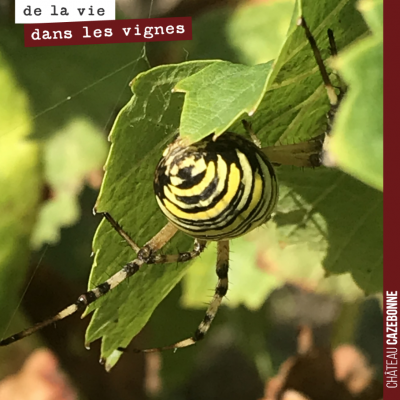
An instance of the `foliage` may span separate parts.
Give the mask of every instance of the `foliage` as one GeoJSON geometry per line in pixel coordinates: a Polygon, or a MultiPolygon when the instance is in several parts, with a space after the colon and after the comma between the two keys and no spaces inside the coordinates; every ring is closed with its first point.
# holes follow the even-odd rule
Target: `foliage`
{"type": "MultiPolygon", "coordinates": [[[[270,62],[253,67],[218,61],[193,61],[156,67],[137,76],[131,83],[133,95],[116,120],[110,136],[112,144],[106,167],[106,173],[96,208],[98,212],[108,211],[141,246],[165,225],[165,219],[157,207],[152,191],[153,171],[162,151],[178,132],[194,141],[214,131],[222,133],[226,128],[244,134],[239,119],[250,113],[254,130],[264,146],[300,142],[317,136],[324,132],[329,105],[319,72],[303,31],[297,24],[298,16],[304,15],[326,59],[329,55],[326,29],[333,29],[339,50],[367,34],[367,27],[352,1],[330,1],[317,3],[305,0],[296,3],[286,37],[270,71],[270,62]],[[183,94],[178,91],[187,91],[185,102],[183,94]]],[[[262,244],[247,244],[248,238],[239,239],[247,252],[231,256],[241,287],[235,289],[233,305],[243,303],[251,307],[258,307],[270,291],[284,280],[292,280],[297,270],[314,272],[317,277],[312,280],[313,286],[324,287],[348,298],[355,298],[360,292],[348,278],[330,278],[330,283],[322,282],[322,265],[329,274],[349,272],[366,293],[380,291],[382,287],[382,197],[380,193],[335,170],[299,171],[283,169],[279,171],[281,196],[279,208],[273,222],[263,228],[263,244],[267,239],[271,244],[263,258],[269,260],[265,268],[271,272],[271,265],[281,271],[276,278],[258,270],[260,266],[249,260],[244,268],[246,253],[252,261],[262,244]],[[247,296],[249,286],[254,291],[247,296]],[[341,290],[345,285],[349,290],[341,290]]],[[[146,266],[136,275],[89,308],[96,309],[86,336],[87,343],[102,337],[102,357],[107,359],[106,368],[111,368],[117,361],[121,353],[115,349],[120,346],[125,347],[142,328],[158,304],[184,275],[188,264],[146,266]]],[[[93,287],[106,279],[135,257],[134,252],[123,244],[114,230],[103,220],[96,234],[94,242],[95,259],[89,286],[93,287]]],[[[208,262],[206,274],[201,264],[211,256],[207,254],[186,274],[185,287],[192,289],[200,271],[207,275],[212,269],[208,262]]],[[[190,248],[190,239],[179,233],[165,251],[169,252],[184,251],[190,248]]],[[[183,296],[184,303],[197,306],[205,301],[203,296],[194,298],[188,289],[183,296]]],[[[281,19],[275,14],[277,27],[289,19],[284,6],[281,19]]],[[[213,285],[207,279],[205,290],[213,285]]]]}
{"type": "MultiPolygon", "coordinates": [[[[154,168],[165,147],[179,133],[193,142],[211,133],[221,134],[227,129],[244,134],[240,118],[249,120],[264,146],[292,144],[310,139],[324,132],[329,106],[321,78],[303,31],[296,23],[298,16],[304,15],[329,66],[338,70],[349,85],[349,91],[338,112],[328,150],[340,168],[374,188],[368,186],[338,170],[329,169],[301,170],[281,167],[277,169],[280,185],[280,202],[274,219],[265,226],[232,243],[230,290],[226,304],[237,308],[235,316],[245,314],[248,322],[239,324],[241,335],[259,338],[267,328],[260,325],[260,307],[271,292],[285,283],[292,283],[308,290],[333,294],[345,301],[354,301],[364,294],[379,292],[382,287],[382,194],[373,188],[382,189],[382,1],[362,0],[356,9],[354,0],[328,0],[324,2],[278,0],[265,4],[251,4],[232,9],[217,8],[194,20],[194,39],[190,42],[162,43],[171,50],[166,53],[181,56],[183,62],[156,67],[136,76],[131,85],[133,95],[116,120],[110,137],[112,145],[106,166],[106,174],[96,206],[98,211],[109,211],[141,246],[167,222],[155,203],[152,186],[154,168]],[[333,28],[339,51],[338,60],[330,60],[326,31],[333,28]],[[242,313],[244,304],[252,312],[242,313]]],[[[28,269],[30,250],[59,241],[61,229],[76,223],[80,217],[78,197],[92,173],[100,177],[106,150],[105,134],[112,114],[129,99],[126,87],[126,68],[131,67],[130,77],[150,66],[141,45],[83,46],[24,48],[22,29],[1,26],[0,31],[0,172],[2,218],[0,222],[0,335],[19,301],[22,285],[28,269]]],[[[189,308],[204,309],[215,283],[215,249],[211,244],[204,255],[193,264],[145,266],[139,273],[92,306],[86,313],[96,309],[86,337],[87,343],[102,337],[102,357],[107,357],[107,368],[111,368],[121,356],[116,347],[127,345],[142,328],[160,303],[177,283],[182,280],[181,304],[189,308]]],[[[90,281],[91,287],[105,280],[136,255],[104,221],[97,231],[93,246],[96,254],[90,281]]],[[[159,331],[155,345],[184,338],[181,327],[187,326],[185,334],[190,334],[204,312],[179,311],[169,304],[154,313],[169,331],[159,331]]],[[[179,354],[185,368],[169,365],[166,372],[182,380],[192,363],[190,350],[179,354]]],[[[181,233],[162,252],[173,253],[189,249],[193,241],[181,233]]],[[[261,354],[259,345],[252,355],[266,365],[269,355],[261,354]]],[[[64,268],[71,272],[78,266],[63,256],[64,268]]],[[[74,253],[68,241],[63,253],[74,253]]],[[[215,324],[224,319],[224,309],[215,324]]],[[[80,253],[81,264],[89,263],[80,253]]],[[[82,250],[85,256],[90,252],[88,246],[82,250]]],[[[335,73],[330,76],[337,83],[335,73]]]]}

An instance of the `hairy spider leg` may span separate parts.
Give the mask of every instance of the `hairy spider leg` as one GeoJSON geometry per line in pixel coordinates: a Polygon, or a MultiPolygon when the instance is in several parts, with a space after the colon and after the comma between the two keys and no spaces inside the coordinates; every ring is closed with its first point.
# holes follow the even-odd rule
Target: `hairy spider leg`
{"type": "Polygon", "coordinates": [[[111,225],[117,232],[132,248],[137,254],[142,250],[142,258],[145,257],[146,259],[146,264],[158,264],[167,263],[184,262],[189,261],[195,258],[201,254],[204,250],[207,244],[207,241],[203,240],[194,239],[194,243],[193,250],[189,252],[181,252],[177,254],[154,254],[155,250],[151,250],[152,254],[144,255],[145,247],[141,248],[137,246],[135,242],[133,241],[129,235],[113,218],[109,213],[105,212],[103,215],[111,225]],[[136,247],[138,247],[139,251],[136,250],[136,247]]]}
{"type": "MultiPolygon", "coordinates": [[[[319,162],[329,167],[334,167],[336,164],[333,158],[327,150],[329,142],[330,133],[332,129],[334,119],[338,108],[343,98],[347,88],[340,76],[336,74],[338,78],[340,86],[335,89],[339,89],[337,94],[332,84],[325,66],[319,49],[315,39],[310,30],[304,18],[305,17],[300,17],[297,23],[298,25],[303,27],[307,38],[314,54],[315,59],[319,68],[331,107],[327,115],[328,125],[324,135],[322,151],[319,156],[319,162]]],[[[337,55],[337,47],[333,32],[330,28],[327,32],[329,41],[331,55],[336,58],[337,55]]]]}
{"type": "MultiPolygon", "coordinates": [[[[214,295],[207,309],[205,316],[192,337],[183,340],[171,345],[161,347],[145,349],[133,349],[134,352],[141,353],[159,352],[170,349],[177,349],[187,347],[195,344],[204,338],[210,327],[215,317],[223,299],[228,290],[228,280],[229,258],[229,240],[221,240],[217,242],[217,256],[216,273],[218,277],[218,280],[214,295]]],[[[125,348],[119,348],[120,351],[125,351],[125,348]]]]}
{"type": "MultiPolygon", "coordinates": [[[[317,45],[316,41],[309,28],[304,17],[300,17],[297,23],[298,25],[303,27],[307,38],[314,54],[315,59],[319,68],[323,81],[324,85],[326,89],[329,100],[332,107],[337,107],[339,100],[334,88],[332,84],[325,66],[322,58],[321,53],[317,45]]],[[[336,49],[336,43],[333,48],[336,49]]],[[[332,36],[333,39],[333,33],[332,36]]],[[[332,50],[332,44],[331,47],[332,50]]]]}
{"type": "MultiPolygon", "coordinates": [[[[174,255],[160,255],[154,254],[169,242],[178,230],[171,223],[167,223],[154,237],[138,250],[136,259],[128,263],[119,271],[104,282],[92,289],[79,296],[76,302],[65,308],[57,314],[22,331],[0,341],[0,346],[6,346],[24,338],[53,323],[64,319],[85,308],[98,299],[106,294],[128,278],[134,275],[140,269],[143,264],[154,264],[180,262],[187,261],[198,256],[205,248],[206,241],[195,241],[194,248],[191,252],[187,252],[174,255]]],[[[122,237],[128,237],[128,244],[135,243],[112,218],[108,213],[106,218],[122,237]]]]}

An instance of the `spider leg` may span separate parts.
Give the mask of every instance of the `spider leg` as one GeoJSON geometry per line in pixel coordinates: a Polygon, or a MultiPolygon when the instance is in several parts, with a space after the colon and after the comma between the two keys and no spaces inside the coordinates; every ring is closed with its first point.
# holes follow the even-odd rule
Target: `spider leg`
{"type": "MultiPolygon", "coordinates": [[[[63,319],[83,309],[113,289],[129,277],[135,274],[143,264],[161,262],[174,262],[175,259],[162,256],[162,260],[153,254],[167,244],[176,233],[178,229],[168,222],[150,241],[138,251],[136,259],[128,263],[119,271],[104,282],[92,289],[79,296],[76,302],[67,307],[54,316],[36,324],[31,327],[0,341],[0,346],[5,346],[24,338],[49,325],[55,322],[63,319]]],[[[194,254],[198,255],[205,247],[205,243],[197,244],[192,253],[184,253],[184,259],[187,260],[187,254],[194,254]]],[[[182,257],[179,254],[177,258],[182,257]]]]}
{"type": "MultiPolygon", "coordinates": [[[[178,254],[170,255],[163,255],[153,254],[146,259],[146,264],[153,264],[183,262],[189,261],[198,256],[203,252],[206,246],[207,241],[203,240],[199,240],[195,239],[194,243],[194,247],[192,251],[188,252],[183,252],[178,254]]],[[[112,226],[118,233],[130,246],[137,254],[141,249],[132,239],[128,233],[120,226],[108,212],[104,212],[103,215],[112,226]]],[[[155,253],[154,249],[152,253],[155,253]]]]}
{"type": "MultiPolygon", "coordinates": [[[[345,84],[337,73],[333,72],[337,75],[339,83],[338,92],[337,94],[334,87],[332,84],[325,66],[319,49],[315,40],[304,18],[300,17],[298,21],[298,25],[303,27],[307,38],[313,51],[315,59],[320,71],[331,107],[327,115],[327,127],[324,136],[323,146],[318,158],[314,164],[319,163],[329,167],[337,166],[334,158],[328,150],[329,146],[330,133],[332,129],[334,119],[340,103],[343,98],[347,88],[345,84]]],[[[330,47],[330,51],[333,58],[337,56],[337,47],[333,32],[330,28],[327,30],[330,47]]]]}
{"type": "Polygon", "coordinates": [[[327,30],[330,46],[331,55],[335,57],[338,54],[336,42],[334,36],[332,29],[328,29],[328,32],[327,30]]]}
{"type": "Polygon", "coordinates": [[[195,239],[194,244],[193,250],[189,252],[184,252],[176,254],[169,254],[163,255],[157,254],[151,257],[147,262],[147,264],[158,264],[182,262],[186,262],[195,258],[201,254],[204,250],[208,241],[195,239]]]}
{"type": "MultiPolygon", "coordinates": [[[[340,83],[340,87],[338,87],[339,93],[337,94],[325,66],[319,49],[315,39],[310,30],[304,18],[300,17],[298,21],[298,25],[303,27],[307,38],[314,54],[315,59],[319,68],[331,107],[327,115],[328,123],[327,130],[320,136],[308,141],[289,145],[269,146],[262,148],[263,151],[274,165],[287,165],[299,167],[318,167],[322,164],[329,165],[326,161],[326,152],[324,148],[324,142],[328,140],[327,136],[330,132],[335,114],[346,89],[339,75],[337,75],[340,83]]],[[[330,50],[333,57],[337,56],[337,48],[332,29],[328,29],[328,35],[330,46],[330,50]]],[[[255,144],[260,147],[260,142],[253,132],[249,122],[242,120],[242,123],[246,131],[250,136],[255,144]]]]}
{"type": "MultiPolygon", "coordinates": [[[[330,49],[332,57],[337,57],[338,53],[337,47],[333,31],[330,29],[327,30],[330,45],[330,49]]],[[[339,88],[339,90],[338,98],[339,104],[342,99],[347,89],[347,86],[339,74],[335,71],[334,72],[338,80],[339,84],[338,90],[339,88]]]]}
{"type": "MultiPolygon", "coordinates": [[[[172,345],[155,348],[145,349],[135,349],[132,351],[140,353],[143,352],[147,353],[152,352],[159,352],[165,350],[182,348],[190,346],[203,339],[210,327],[216,315],[223,298],[226,294],[228,289],[229,250],[229,241],[218,241],[217,247],[218,251],[217,259],[216,272],[218,277],[218,281],[213,298],[210,303],[205,315],[205,316],[192,337],[178,342],[172,345]]],[[[120,348],[119,351],[126,351],[126,349],[120,348]]]]}
{"type": "Polygon", "coordinates": [[[128,233],[127,234],[121,226],[121,225],[117,223],[111,215],[107,212],[103,212],[102,214],[104,217],[117,232],[130,246],[137,254],[140,250],[140,246],[137,245],[133,240],[128,233]]]}
{"type": "MultiPolygon", "coordinates": [[[[327,93],[330,103],[332,107],[337,107],[339,100],[334,88],[332,84],[325,66],[322,58],[321,53],[317,45],[316,41],[309,28],[304,18],[305,17],[300,17],[297,23],[298,25],[303,27],[307,38],[314,54],[315,59],[319,68],[327,93]]],[[[334,51],[337,45],[335,45],[332,51],[334,51]]]]}

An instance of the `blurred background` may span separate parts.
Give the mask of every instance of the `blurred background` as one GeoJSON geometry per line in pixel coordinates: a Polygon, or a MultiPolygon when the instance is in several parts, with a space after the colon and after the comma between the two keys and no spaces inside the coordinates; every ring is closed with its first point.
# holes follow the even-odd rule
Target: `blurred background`
{"type": "MultiPolygon", "coordinates": [[[[55,313],[85,291],[91,265],[91,241],[101,217],[92,215],[109,146],[107,136],[117,114],[131,96],[128,84],[137,73],[157,65],[195,59],[216,58],[248,64],[265,62],[276,56],[284,39],[294,4],[291,0],[252,1],[226,0],[217,2],[209,0],[118,0],[118,18],[193,16],[193,42],[130,44],[24,48],[23,26],[14,25],[13,1],[0,0],[0,202],[2,213],[0,217],[0,337],[5,336],[55,313]],[[265,25],[265,16],[272,21],[265,25]]],[[[333,295],[318,289],[323,273],[322,269],[302,276],[285,275],[271,267],[266,254],[257,246],[258,251],[249,253],[261,272],[275,274],[279,282],[267,297],[265,291],[251,309],[243,305],[229,308],[229,295],[204,342],[185,350],[148,355],[127,353],[109,374],[99,363],[99,343],[94,343],[88,352],[84,347],[84,332],[89,320],[74,316],[9,347],[0,348],[0,380],[20,371],[24,362],[35,348],[45,346],[53,351],[80,399],[112,399],[253,400],[265,398],[265,386],[269,379],[277,374],[280,365],[298,351],[298,326],[312,327],[315,347],[331,349],[345,343],[355,346],[365,354],[365,360],[357,353],[352,363],[367,383],[382,374],[382,314],[378,298],[364,296],[353,284],[346,281],[346,294],[333,295]]],[[[178,285],[160,305],[147,325],[134,341],[135,347],[144,348],[172,343],[193,331],[204,316],[204,299],[194,304],[186,291],[195,289],[193,274],[183,285],[178,285]]],[[[234,249],[245,253],[249,243],[260,241],[259,237],[250,236],[234,249]]],[[[0,385],[0,400],[12,400],[20,397],[2,397],[0,385]]],[[[208,288],[210,298],[214,287],[211,283],[208,288]]],[[[335,362],[345,363],[346,355],[335,362]]],[[[204,260],[213,275],[214,268],[204,260]]]]}

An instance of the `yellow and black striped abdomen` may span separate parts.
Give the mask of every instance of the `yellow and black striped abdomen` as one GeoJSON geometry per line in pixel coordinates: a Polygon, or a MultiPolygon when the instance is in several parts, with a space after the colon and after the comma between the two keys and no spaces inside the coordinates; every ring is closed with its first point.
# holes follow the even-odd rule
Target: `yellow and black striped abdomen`
{"type": "Polygon", "coordinates": [[[225,240],[240,236],[250,231],[268,220],[275,206],[278,196],[276,177],[272,166],[264,154],[251,142],[237,134],[226,132],[214,141],[211,135],[199,142],[185,147],[179,139],[170,145],[166,150],[156,169],[154,184],[154,189],[159,206],[168,219],[181,230],[198,239],[215,240],[225,240]]]}

